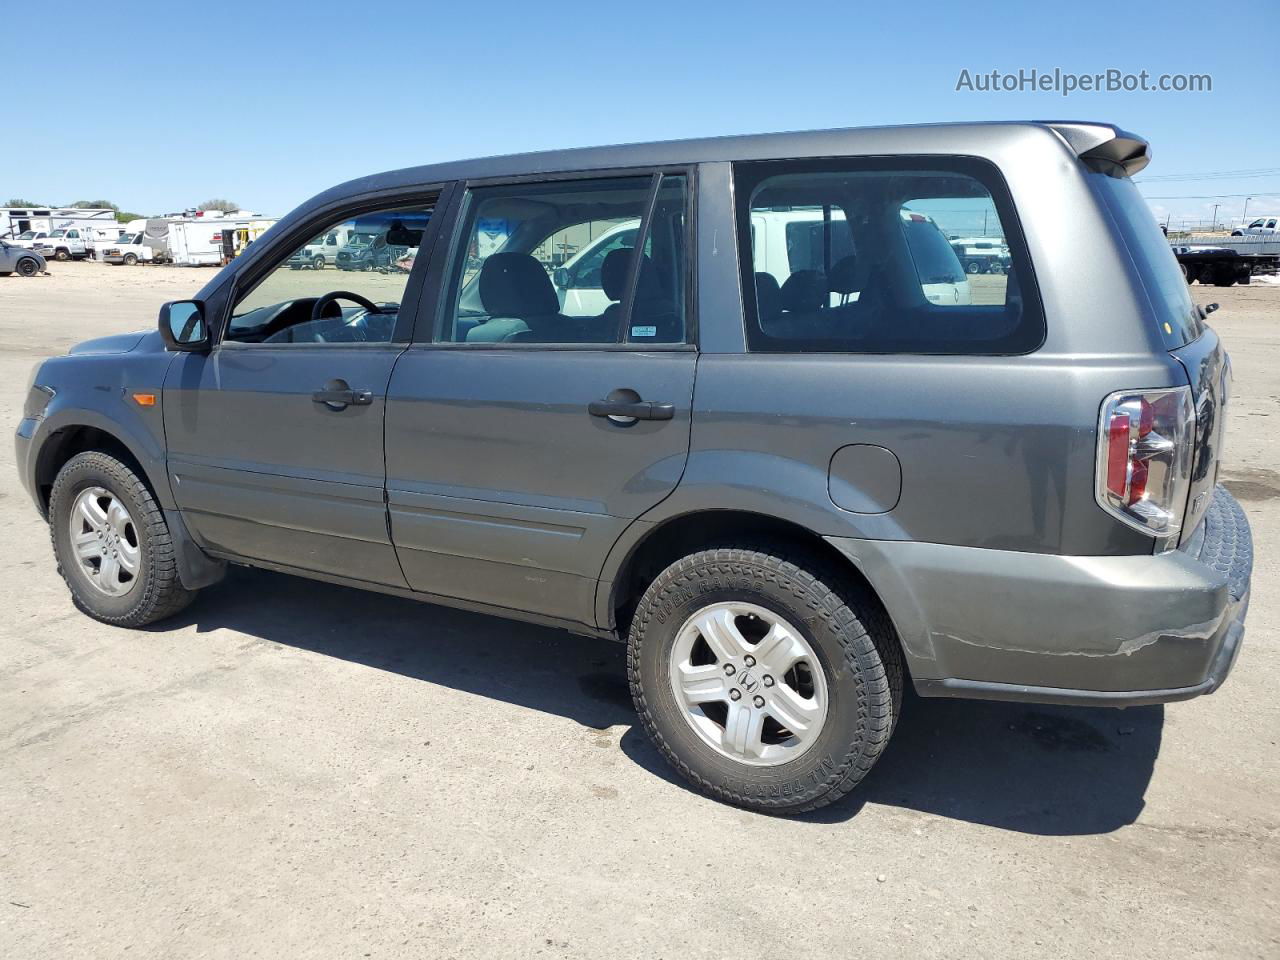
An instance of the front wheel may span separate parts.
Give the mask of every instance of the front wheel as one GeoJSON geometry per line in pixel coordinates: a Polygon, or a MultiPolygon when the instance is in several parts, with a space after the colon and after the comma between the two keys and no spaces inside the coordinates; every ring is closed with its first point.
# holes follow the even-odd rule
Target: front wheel
{"type": "Polygon", "coordinates": [[[137,255],[130,253],[124,256],[123,261],[125,265],[133,266],[137,264],[138,260],[137,255]]]}
{"type": "Polygon", "coordinates": [[[30,277],[35,276],[39,269],[38,263],[32,258],[28,257],[22,259],[17,263],[16,268],[19,275],[25,277],[30,277]]]}
{"type": "Polygon", "coordinates": [[[173,615],[188,604],[195,594],[185,589],[178,576],[173,542],[162,511],[144,482],[129,466],[104,452],[90,451],[73,456],[58,473],[50,497],[49,514],[53,547],[59,570],[78,608],[99,621],[119,626],[140,627],[173,615]]]}
{"type": "Polygon", "coordinates": [[[70,259],[70,254],[68,250],[64,249],[58,249],[54,255],[56,260],[61,261],[66,261],[70,259]]]}
{"type": "Polygon", "coordinates": [[[901,705],[902,667],[895,633],[875,599],[848,585],[816,559],[787,557],[772,551],[735,547],[706,550],[683,558],[658,575],[636,608],[628,642],[628,671],[633,697],[646,730],[671,764],[701,792],[727,802],[765,812],[794,813],[819,808],[847,794],[867,774],[887,744],[901,705]]]}

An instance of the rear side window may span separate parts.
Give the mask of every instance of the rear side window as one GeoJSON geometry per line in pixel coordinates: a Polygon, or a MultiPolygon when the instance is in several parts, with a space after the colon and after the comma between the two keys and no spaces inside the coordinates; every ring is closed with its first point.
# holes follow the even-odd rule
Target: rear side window
{"type": "Polygon", "coordinates": [[[1165,348],[1175,349],[1197,339],[1203,331],[1203,324],[1191,298],[1186,281],[1166,236],[1162,232],[1146,202],[1128,177],[1104,172],[1090,173],[1091,182],[1113,217],[1150,299],[1165,348]]]}
{"type": "Polygon", "coordinates": [[[734,170],[748,344],[753,351],[960,354],[996,355],[1025,353],[1037,348],[1044,338],[1044,322],[1034,278],[1004,183],[991,165],[971,159],[901,158],[742,163],[734,170]]]}

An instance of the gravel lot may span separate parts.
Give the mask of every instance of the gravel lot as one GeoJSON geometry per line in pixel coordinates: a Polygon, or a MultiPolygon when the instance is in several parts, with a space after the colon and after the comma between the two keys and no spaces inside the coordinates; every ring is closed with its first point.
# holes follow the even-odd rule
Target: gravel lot
{"type": "MultiPolygon", "coordinates": [[[[1230,346],[1237,375],[1224,474],[1252,518],[1258,556],[1247,640],[1234,674],[1221,693],[1186,704],[1115,711],[911,699],[889,753],[849,801],[802,820],[769,819],[705,801],[676,782],[633,721],[619,647],[562,633],[261,572],[236,571],[176,620],[142,633],[106,628],[75,612],[54,569],[46,530],[16,480],[11,445],[0,444],[0,550],[11,573],[0,584],[0,957],[20,959],[87,957],[846,957],[1280,957],[1280,284],[1192,289],[1197,301],[1223,304],[1212,321],[1230,346]]],[[[31,364],[86,337],[151,326],[160,302],[195,292],[211,270],[53,263],[51,277],[0,279],[0,423],[13,431],[31,364]]]]}

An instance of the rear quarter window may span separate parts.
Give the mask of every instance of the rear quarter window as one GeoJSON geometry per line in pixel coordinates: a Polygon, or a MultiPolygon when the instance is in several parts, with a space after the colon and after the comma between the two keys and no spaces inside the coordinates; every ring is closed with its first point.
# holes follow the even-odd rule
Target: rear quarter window
{"type": "Polygon", "coordinates": [[[1203,333],[1204,325],[1193,303],[1185,278],[1169,243],[1137,188],[1127,176],[1094,171],[1090,176],[1091,185],[1111,215],[1149,299],[1166,349],[1175,349],[1193,341],[1203,333]]]}
{"type": "Polygon", "coordinates": [[[750,162],[735,164],[735,189],[747,341],[751,351],[1002,355],[1028,353],[1043,343],[1045,328],[1038,290],[1006,186],[993,165],[973,158],[902,157],[750,162]],[[984,246],[983,255],[959,259],[956,244],[975,239],[984,246]]]}

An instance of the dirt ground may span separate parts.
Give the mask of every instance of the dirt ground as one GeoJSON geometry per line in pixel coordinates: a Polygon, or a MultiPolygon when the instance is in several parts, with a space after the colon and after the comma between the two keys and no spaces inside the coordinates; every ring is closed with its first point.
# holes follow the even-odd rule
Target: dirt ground
{"type": "MultiPolygon", "coordinates": [[[[896,737],[879,765],[848,801],[801,820],[763,817],[703,800],[676,781],[633,721],[619,647],[563,633],[261,572],[236,571],[177,619],[141,633],[105,627],[75,612],[54,569],[46,530],[15,478],[12,445],[0,443],[0,552],[10,573],[0,583],[0,953],[16,960],[133,957],[988,957],[1280,957],[1280,284],[1192,289],[1197,301],[1223,304],[1212,320],[1231,348],[1236,376],[1224,474],[1252,519],[1257,553],[1246,646],[1223,691],[1190,703],[1117,711],[908,699],[896,737]]],[[[13,431],[32,364],[84,338],[151,326],[160,302],[194,293],[213,270],[54,263],[51,277],[0,279],[0,422],[13,431]]]]}

